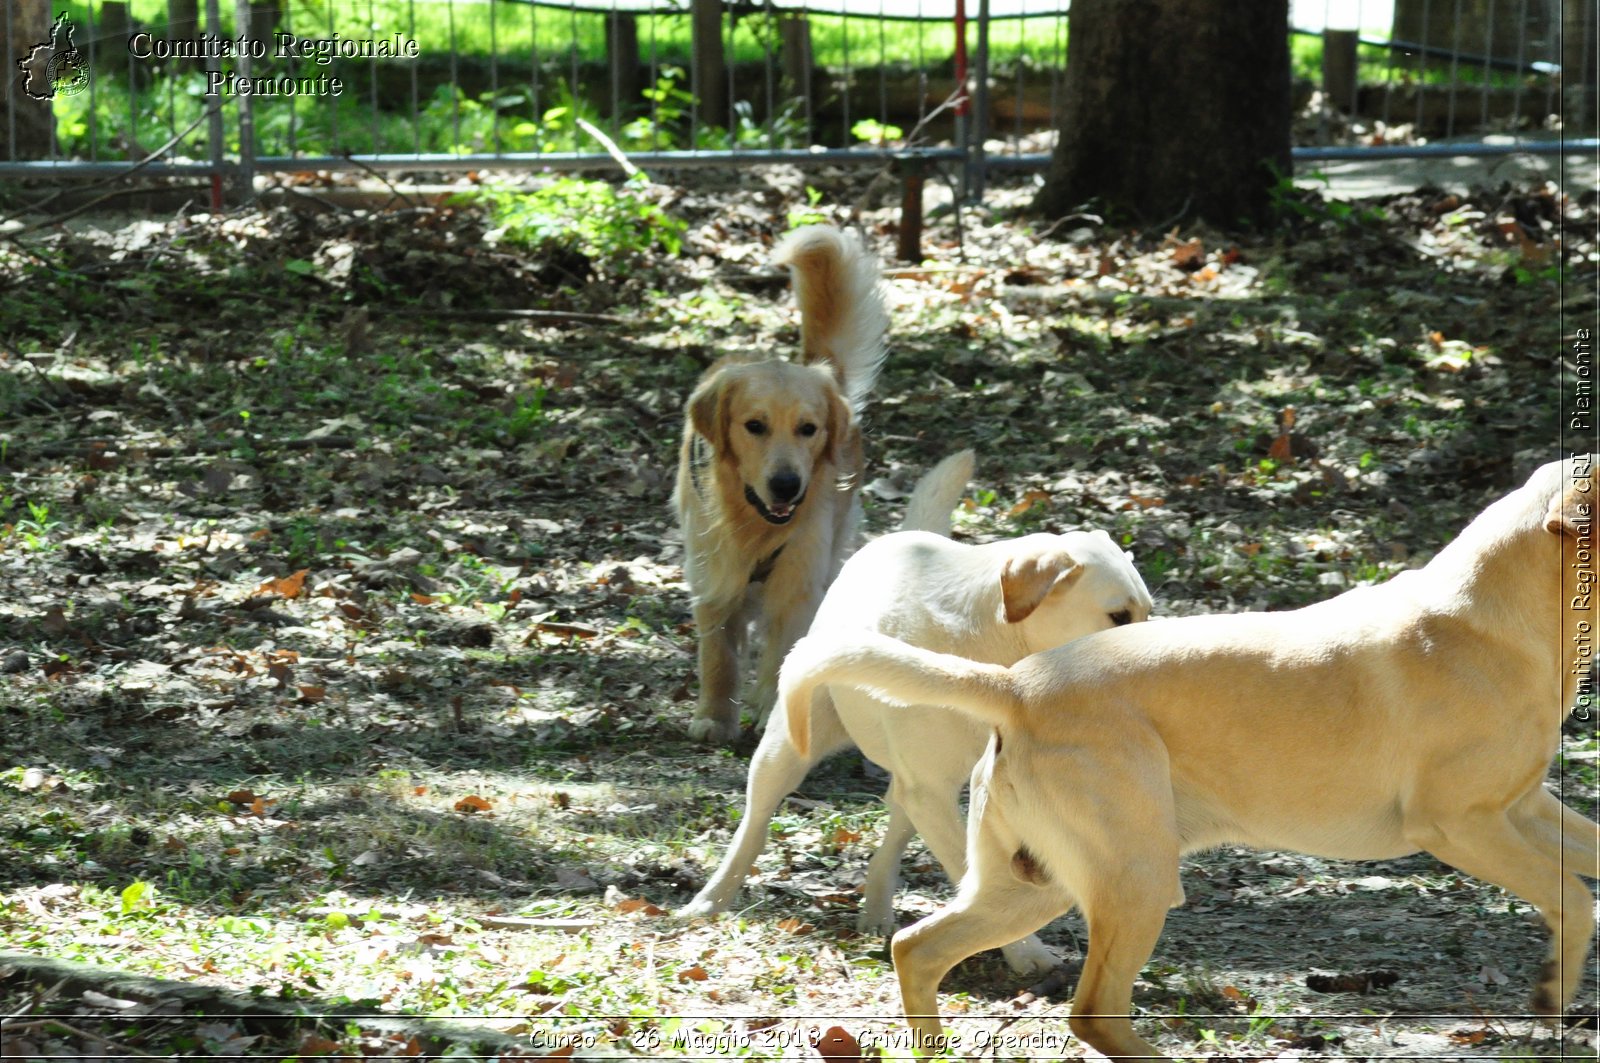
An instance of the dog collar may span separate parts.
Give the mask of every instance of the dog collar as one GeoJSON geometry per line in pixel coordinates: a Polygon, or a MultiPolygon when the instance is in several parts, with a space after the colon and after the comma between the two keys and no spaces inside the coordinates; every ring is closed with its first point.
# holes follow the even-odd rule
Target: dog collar
{"type": "Polygon", "coordinates": [[[785,547],[781,545],[764,559],[760,561],[753,567],[749,579],[749,583],[761,583],[766,581],[772,572],[776,562],[785,547]]]}

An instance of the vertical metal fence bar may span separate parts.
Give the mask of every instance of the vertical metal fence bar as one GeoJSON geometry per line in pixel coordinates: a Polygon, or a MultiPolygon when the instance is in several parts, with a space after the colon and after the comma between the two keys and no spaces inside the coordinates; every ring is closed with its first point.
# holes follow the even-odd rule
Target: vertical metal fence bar
{"type": "MultiPolygon", "coordinates": [[[[383,140],[380,121],[378,70],[379,59],[375,56],[368,61],[369,73],[369,91],[371,114],[371,153],[382,154],[386,146],[383,140]]],[[[376,40],[378,35],[375,6],[375,0],[368,0],[368,24],[369,40],[376,40]]]]}
{"type": "Polygon", "coordinates": [[[1488,132],[1490,120],[1490,93],[1492,65],[1495,46],[1495,0],[1488,0],[1488,4],[1482,48],[1482,57],[1483,61],[1480,73],[1482,80],[1480,95],[1480,132],[1488,132]]]}
{"type": "Polygon", "coordinates": [[[878,121],[886,127],[889,123],[890,114],[889,110],[887,78],[888,68],[885,0],[879,0],[878,10],[879,86],[879,114],[878,121]]]}
{"type": "Polygon", "coordinates": [[[925,47],[925,13],[922,0],[917,0],[916,15],[916,27],[915,60],[918,73],[917,84],[918,88],[917,99],[916,123],[919,127],[926,118],[929,81],[925,47]]]}
{"type": "Polygon", "coordinates": [[[622,73],[621,64],[621,41],[622,33],[617,0],[611,0],[605,35],[607,63],[609,73],[610,91],[609,133],[614,140],[619,136],[621,121],[622,73]]]}
{"type": "MultiPolygon", "coordinates": [[[[329,118],[328,149],[329,154],[338,154],[342,149],[339,133],[339,116],[337,98],[330,94],[326,97],[329,118]]],[[[336,36],[337,26],[335,4],[336,0],[328,0],[328,34],[330,38],[336,36]]],[[[337,57],[333,57],[334,61],[328,64],[327,71],[330,77],[335,76],[339,68],[337,57]]]]}
{"type": "Polygon", "coordinates": [[[131,161],[143,158],[147,151],[142,146],[139,123],[141,98],[139,90],[138,73],[132,51],[127,45],[134,30],[132,7],[130,3],[127,19],[122,28],[125,34],[121,42],[125,52],[127,82],[130,104],[129,150],[127,156],[131,161]]]}
{"type": "Polygon", "coordinates": [[[1361,107],[1362,61],[1363,63],[1361,38],[1365,28],[1365,23],[1363,7],[1364,0],[1357,0],[1355,18],[1357,39],[1355,69],[1352,88],[1353,96],[1351,104],[1353,117],[1360,113],[1361,107]]]}
{"type": "MultiPolygon", "coordinates": [[[[96,59],[97,31],[94,3],[90,2],[86,6],[88,21],[87,43],[88,47],[88,62],[90,69],[88,115],[87,125],[90,162],[98,161],[98,139],[96,78],[91,73],[97,69],[96,59]]],[[[59,132],[54,121],[50,121],[52,158],[65,154],[60,150],[59,132]]]]}
{"type": "Polygon", "coordinates": [[[1013,154],[1018,156],[1022,154],[1023,116],[1026,94],[1026,71],[1028,28],[1027,0],[1022,0],[1022,17],[1015,22],[1018,30],[1017,47],[1014,54],[1015,70],[1015,86],[1013,134],[1013,154]]]}
{"type": "MultiPolygon", "coordinates": [[[[1557,112],[1557,85],[1558,79],[1547,75],[1545,79],[1546,89],[1543,116],[1540,122],[1541,127],[1547,124],[1550,117],[1557,112]]],[[[1554,61],[1559,64],[1564,57],[1562,53],[1562,33],[1564,29],[1564,12],[1559,6],[1559,0],[1550,0],[1555,9],[1557,18],[1557,28],[1553,39],[1555,56],[1554,61]]]]}
{"type": "Polygon", "coordinates": [[[1423,46],[1418,50],[1415,90],[1416,100],[1414,134],[1420,134],[1424,128],[1424,105],[1428,57],[1427,50],[1430,21],[1430,5],[1428,0],[1423,0],[1422,9],[1421,39],[1418,43],[1423,46]]]}
{"type": "Polygon", "coordinates": [[[1052,129],[1059,128],[1061,117],[1060,93],[1065,63],[1065,54],[1063,31],[1066,24],[1066,17],[1058,11],[1054,17],[1055,27],[1053,55],[1050,65],[1050,87],[1049,102],[1050,124],[1052,129]]]}
{"type": "MultiPolygon", "coordinates": [[[[208,103],[207,128],[210,170],[210,208],[213,213],[223,210],[224,142],[224,131],[220,96],[208,103]]],[[[219,0],[205,0],[207,27],[210,33],[217,35],[221,34],[219,0]]],[[[204,61],[205,69],[209,74],[220,70],[220,59],[214,55],[208,54],[204,61]]]]}
{"type": "Polygon", "coordinates": [[[1528,26],[1528,0],[1521,0],[1520,16],[1518,20],[1517,65],[1517,75],[1513,92],[1512,113],[1512,128],[1520,139],[1522,127],[1522,100],[1525,83],[1527,30],[1528,26]]]}
{"type": "Polygon", "coordinates": [[[494,154],[501,154],[503,150],[500,132],[500,94],[498,76],[498,47],[497,18],[498,0],[488,0],[490,49],[489,63],[491,88],[490,92],[491,110],[491,136],[492,150],[494,154]]]}
{"type": "MultiPolygon", "coordinates": [[[[166,107],[167,113],[167,134],[169,139],[177,134],[177,108],[176,87],[178,80],[175,72],[178,68],[175,64],[172,68],[173,75],[162,78],[165,82],[166,107]]],[[[181,152],[181,145],[174,149],[181,152]]],[[[132,51],[130,47],[130,64],[132,57],[132,51]]]]}
{"type": "Polygon", "coordinates": [[[569,22],[571,34],[569,49],[569,75],[568,88],[571,111],[572,143],[565,150],[577,150],[577,128],[575,119],[581,113],[579,71],[580,58],[578,9],[576,0],[569,0],[569,22]]]}
{"type": "MultiPolygon", "coordinates": [[[[238,163],[238,188],[244,203],[254,202],[254,160],[255,154],[253,94],[240,92],[236,99],[239,140],[238,163]]],[[[242,36],[252,34],[250,0],[235,0],[235,25],[242,36]]],[[[234,61],[240,80],[249,80],[253,63],[248,49],[242,49],[234,61]]]]}
{"type": "Polygon", "coordinates": [[[688,146],[691,151],[697,150],[699,143],[699,121],[701,109],[701,102],[705,97],[705,87],[700,84],[700,63],[695,61],[693,39],[696,18],[691,9],[689,14],[691,38],[691,57],[689,74],[692,102],[690,107],[689,138],[688,146]]]}
{"type": "Polygon", "coordinates": [[[954,36],[953,61],[957,98],[955,109],[955,145],[964,152],[961,168],[960,198],[968,198],[972,185],[972,167],[970,109],[967,88],[968,77],[966,0],[954,0],[953,27],[954,36]]]}
{"type": "Polygon", "coordinates": [[[727,116],[726,134],[724,146],[731,151],[737,146],[737,136],[738,124],[736,116],[738,102],[736,92],[735,74],[737,67],[737,61],[734,16],[732,11],[727,4],[722,4],[723,16],[720,24],[722,28],[721,35],[725,65],[727,116]]]}
{"type": "MultiPolygon", "coordinates": [[[[1392,124],[1392,104],[1395,86],[1396,74],[1396,51],[1392,47],[1385,50],[1384,60],[1385,66],[1384,92],[1381,110],[1381,119],[1385,128],[1385,136],[1389,136],[1389,129],[1392,124]]],[[[1393,20],[1391,14],[1390,31],[1388,36],[1392,38],[1393,34],[1393,20]]]]}
{"type": "MultiPolygon", "coordinates": [[[[813,95],[814,61],[814,50],[811,45],[811,30],[808,28],[805,38],[806,44],[806,53],[803,64],[803,104],[806,126],[806,138],[809,146],[811,141],[816,139],[815,110],[813,95]]],[[[803,13],[809,22],[810,12],[803,9],[803,13]]]]}
{"type": "Polygon", "coordinates": [[[660,104],[656,91],[660,82],[658,55],[658,32],[659,18],[653,10],[648,10],[644,16],[647,20],[649,28],[649,58],[648,63],[650,92],[647,97],[649,108],[650,150],[659,150],[661,145],[660,104]]]}
{"type": "MultiPolygon", "coordinates": [[[[422,154],[421,137],[421,128],[419,108],[419,85],[418,60],[413,60],[407,64],[409,71],[409,107],[411,123],[413,153],[418,155],[422,154]]],[[[415,0],[407,0],[407,19],[409,39],[416,42],[416,19],[415,0]]]]}
{"type": "MultiPolygon", "coordinates": [[[[1323,71],[1320,89],[1322,96],[1322,106],[1318,108],[1316,120],[1317,126],[1316,138],[1319,143],[1329,143],[1331,139],[1329,127],[1329,113],[1334,102],[1328,98],[1328,34],[1331,11],[1331,0],[1324,0],[1322,19],[1322,27],[1319,39],[1323,49],[1323,71]]],[[[1291,34],[1288,40],[1293,41],[1293,14],[1291,9],[1291,23],[1285,30],[1291,34]]]]}
{"type": "Polygon", "coordinates": [[[461,125],[461,93],[459,75],[459,64],[455,21],[454,0],[446,0],[451,98],[451,110],[452,132],[451,151],[459,154],[462,148],[461,125]]]}
{"type": "Polygon", "coordinates": [[[778,115],[776,108],[776,65],[775,43],[778,32],[778,16],[775,8],[767,3],[761,14],[763,58],[764,65],[765,117],[767,150],[773,150],[777,147],[778,115]]]}
{"type": "Polygon", "coordinates": [[[1456,107],[1459,83],[1459,63],[1461,51],[1462,0],[1455,0],[1452,35],[1450,50],[1449,82],[1447,92],[1447,112],[1446,137],[1454,136],[1456,107]]]}
{"type": "Polygon", "coordinates": [[[850,144],[850,131],[852,124],[850,118],[850,97],[854,82],[854,75],[850,52],[849,16],[841,13],[840,22],[842,48],[843,86],[841,94],[842,104],[843,128],[841,146],[848,148],[850,144]]]}
{"type": "Polygon", "coordinates": [[[529,33],[531,62],[530,77],[530,92],[533,122],[535,127],[536,150],[542,153],[545,149],[545,141],[543,123],[543,112],[540,105],[540,85],[541,65],[538,29],[538,5],[529,3],[529,33]]]}
{"type": "Polygon", "coordinates": [[[974,187],[969,193],[974,200],[982,201],[986,187],[987,143],[990,126],[991,95],[989,87],[991,11],[990,0],[979,0],[977,53],[975,73],[976,90],[973,143],[973,167],[974,187]]]}
{"type": "MultiPolygon", "coordinates": [[[[287,98],[288,117],[286,129],[286,153],[291,156],[298,154],[297,136],[298,114],[298,95],[287,98]]],[[[293,17],[294,4],[286,4],[282,11],[284,33],[292,35],[295,33],[293,17]]],[[[287,58],[287,76],[292,79],[296,77],[298,72],[298,57],[291,53],[287,58]]]]}

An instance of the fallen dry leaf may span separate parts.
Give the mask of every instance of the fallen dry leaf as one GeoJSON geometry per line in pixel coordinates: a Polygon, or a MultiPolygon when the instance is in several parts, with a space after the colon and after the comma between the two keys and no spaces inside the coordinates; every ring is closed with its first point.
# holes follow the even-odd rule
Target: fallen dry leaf
{"type": "Polygon", "coordinates": [[[254,592],[254,596],[269,595],[274,594],[279,595],[286,599],[293,599],[298,597],[302,594],[306,578],[309,573],[309,569],[302,569],[288,576],[263,582],[254,592]]]}

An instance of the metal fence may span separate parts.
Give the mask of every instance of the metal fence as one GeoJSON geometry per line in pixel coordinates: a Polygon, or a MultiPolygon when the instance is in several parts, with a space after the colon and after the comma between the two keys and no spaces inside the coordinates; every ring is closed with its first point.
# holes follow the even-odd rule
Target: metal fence
{"type": "MultiPolygon", "coordinates": [[[[576,168],[631,163],[658,168],[782,162],[879,165],[892,159],[963,163],[967,174],[1044,165],[1061,108],[1069,29],[1065,0],[394,0],[73,0],[52,10],[49,0],[6,0],[0,50],[10,60],[0,116],[0,175],[58,178],[124,173],[203,174],[248,190],[257,173],[349,169],[576,168]]],[[[1561,146],[1537,135],[1561,126],[1587,128],[1595,107],[1596,5],[1587,0],[1294,0],[1289,31],[1295,81],[1297,157],[1555,152],[1561,146]]]]}

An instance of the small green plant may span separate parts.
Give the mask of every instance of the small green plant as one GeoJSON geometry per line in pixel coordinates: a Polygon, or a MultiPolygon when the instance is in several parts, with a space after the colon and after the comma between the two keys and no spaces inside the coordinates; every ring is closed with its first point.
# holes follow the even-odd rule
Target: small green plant
{"type": "Polygon", "coordinates": [[[605,182],[563,177],[530,192],[521,192],[503,184],[489,185],[454,198],[454,202],[484,204],[505,242],[532,249],[570,247],[596,262],[620,267],[629,259],[658,247],[673,256],[680,252],[686,225],[643,196],[644,178],[637,177],[619,186],[605,182]]]}
{"type": "MultiPolygon", "coordinates": [[[[1273,165],[1274,184],[1270,192],[1273,216],[1281,223],[1296,221],[1318,226],[1327,225],[1340,229],[1347,229],[1354,226],[1380,224],[1387,217],[1380,208],[1356,208],[1340,200],[1330,199],[1323,192],[1297,187],[1295,175],[1281,172],[1273,165]]],[[[1331,180],[1325,172],[1316,171],[1300,176],[1331,186],[1331,180]]]]}
{"type": "Polygon", "coordinates": [[[904,139],[904,130],[898,126],[881,122],[870,117],[856,122],[851,127],[852,135],[858,140],[878,146],[884,146],[904,139]]]}
{"type": "Polygon", "coordinates": [[[817,189],[808,185],[805,190],[808,202],[805,207],[792,209],[788,212],[787,221],[790,229],[825,223],[830,219],[817,209],[824,195],[817,189]]]}
{"type": "Polygon", "coordinates": [[[623,145],[639,150],[669,150],[680,146],[678,128],[687,118],[695,105],[695,96],[680,87],[679,81],[684,77],[683,69],[673,66],[663,67],[654,87],[641,90],[641,95],[651,103],[650,113],[636,118],[624,125],[620,133],[623,145]]]}

